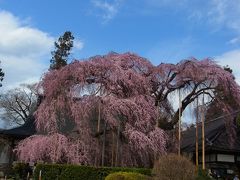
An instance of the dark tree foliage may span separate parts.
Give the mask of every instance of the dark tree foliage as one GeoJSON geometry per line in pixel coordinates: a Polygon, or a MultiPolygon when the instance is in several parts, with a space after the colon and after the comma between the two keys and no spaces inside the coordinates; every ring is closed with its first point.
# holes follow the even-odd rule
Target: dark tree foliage
{"type": "Polygon", "coordinates": [[[66,31],[63,35],[64,36],[60,36],[57,42],[55,42],[55,50],[51,52],[52,56],[52,59],[50,61],[50,69],[59,69],[64,66],[67,65],[68,56],[70,55],[70,52],[73,46],[73,43],[74,37],[70,31],[66,31]]]}
{"type": "MultiPolygon", "coordinates": [[[[0,82],[2,82],[5,74],[4,73],[1,67],[0,70],[0,82]]],[[[0,88],[2,85],[2,83],[0,83],[0,88]]]]}
{"type": "MultiPolygon", "coordinates": [[[[225,70],[231,73],[232,75],[233,71],[228,65],[227,65],[223,67],[224,69],[225,70]]],[[[234,78],[235,80],[235,77],[234,78]]]]}
{"type": "MultiPolygon", "coordinates": [[[[237,111],[240,109],[240,107],[236,101],[233,95],[229,92],[227,95],[222,93],[222,91],[221,86],[217,86],[217,87],[214,93],[218,98],[219,99],[220,97],[222,101],[233,109],[233,112],[237,111]]],[[[222,110],[217,101],[215,100],[209,105],[206,114],[206,121],[209,121],[216,118],[223,116],[225,114],[222,110]]],[[[228,65],[223,67],[224,70],[232,74],[233,81],[235,78],[233,74],[233,71],[228,65]]],[[[237,116],[235,115],[237,114],[233,113],[233,116],[237,116]]]]}

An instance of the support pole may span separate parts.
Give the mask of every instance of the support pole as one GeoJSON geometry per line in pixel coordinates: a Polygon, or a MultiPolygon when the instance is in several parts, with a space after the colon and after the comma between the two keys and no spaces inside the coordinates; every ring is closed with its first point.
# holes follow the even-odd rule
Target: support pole
{"type": "Polygon", "coordinates": [[[114,156],[115,144],[115,140],[114,133],[112,130],[112,156],[111,167],[114,167],[114,156]]]}
{"type": "Polygon", "coordinates": [[[101,100],[98,105],[98,119],[97,132],[99,133],[100,132],[100,128],[101,114],[101,100]]]}
{"type": "MultiPolygon", "coordinates": [[[[98,139],[98,143],[100,143],[101,137],[100,136],[100,132],[101,118],[101,100],[100,98],[98,105],[98,112],[97,127],[97,134],[96,132],[98,139]]],[[[95,157],[95,166],[98,167],[100,165],[100,161],[103,161],[99,159],[101,159],[102,155],[102,153],[100,158],[97,157],[99,157],[97,154],[95,157]]],[[[100,156],[100,151],[99,150],[99,154],[100,156]]]]}
{"type": "Polygon", "coordinates": [[[160,113],[159,110],[160,112],[159,104],[159,100],[157,100],[157,116],[156,123],[156,127],[159,127],[159,117],[160,113]]]}
{"type": "MultiPolygon", "coordinates": [[[[160,113],[159,100],[157,100],[157,113],[156,124],[156,128],[159,128],[159,125],[160,113]]],[[[155,150],[153,154],[154,158],[154,161],[158,160],[157,159],[157,154],[155,150]]]]}
{"type": "Polygon", "coordinates": [[[180,88],[179,91],[179,114],[178,129],[178,147],[179,145],[178,150],[178,154],[180,157],[181,153],[181,107],[182,109],[181,105],[182,107],[181,97],[180,88]]]}
{"type": "Polygon", "coordinates": [[[197,98],[197,102],[196,117],[196,132],[195,136],[196,134],[195,140],[196,138],[195,142],[196,140],[196,148],[195,146],[196,154],[195,152],[196,156],[196,168],[198,171],[199,162],[198,161],[199,157],[198,152],[198,123],[199,119],[198,121],[199,115],[199,110],[198,97],[197,98]]]}
{"type": "Polygon", "coordinates": [[[117,135],[116,146],[116,151],[115,162],[115,166],[118,166],[119,152],[119,148],[120,134],[120,121],[119,123],[117,131],[117,135]]]}
{"type": "Polygon", "coordinates": [[[39,173],[39,180],[42,180],[42,170],[40,170],[39,173]]]}
{"type": "Polygon", "coordinates": [[[105,153],[106,139],[106,132],[107,124],[105,120],[104,127],[104,131],[103,134],[104,132],[103,137],[102,154],[102,159],[101,166],[103,167],[104,166],[105,158],[105,153]]]}
{"type": "Polygon", "coordinates": [[[201,113],[202,125],[202,169],[205,170],[205,130],[204,115],[204,95],[203,93],[202,103],[202,107],[201,111],[202,109],[201,113]]]}

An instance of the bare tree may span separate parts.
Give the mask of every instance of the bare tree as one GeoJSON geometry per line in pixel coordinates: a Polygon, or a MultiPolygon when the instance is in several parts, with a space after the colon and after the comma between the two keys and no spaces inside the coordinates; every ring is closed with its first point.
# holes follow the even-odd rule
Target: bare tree
{"type": "Polygon", "coordinates": [[[36,109],[37,102],[37,98],[36,85],[34,84],[28,85],[30,84],[21,84],[20,87],[13,89],[10,90],[5,93],[2,94],[0,98],[0,108],[2,109],[1,118],[6,122],[10,124],[14,123],[15,124],[21,125],[25,123],[28,119],[29,116],[33,114],[36,109]]]}

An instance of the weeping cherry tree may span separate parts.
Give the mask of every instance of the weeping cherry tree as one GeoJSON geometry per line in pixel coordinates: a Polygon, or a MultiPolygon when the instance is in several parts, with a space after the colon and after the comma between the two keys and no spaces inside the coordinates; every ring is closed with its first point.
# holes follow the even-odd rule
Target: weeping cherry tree
{"type": "Polygon", "coordinates": [[[179,109],[173,109],[170,99],[172,95],[178,91],[184,92],[182,103],[182,109],[181,113],[193,102],[200,96],[204,94],[209,98],[209,105],[212,101],[216,101],[225,113],[230,113],[234,110],[218,96],[214,96],[216,90],[226,96],[230,93],[239,104],[240,102],[240,89],[234,80],[232,74],[226,71],[210,59],[206,59],[199,61],[195,59],[184,60],[177,64],[161,64],[157,66],[152,65],[148,60],[131,53],[118,54],[116,53],[111,53],[104,56],[96,56],[83,61],[76,61],[58,70],[53,70],[45,74],[39,86],[43,93],[44,97],[36,113],[36,125],[39,133],[20,142],[16,149],[17,154],[21,161],[37,161],[42,160],[48,162],[66,163],[92,165],[131,166],[143,166],[148,167],[152,165],[154,159],[165,153],[168,138],[165,132],[174,128],[178,120],[179,109]]]}

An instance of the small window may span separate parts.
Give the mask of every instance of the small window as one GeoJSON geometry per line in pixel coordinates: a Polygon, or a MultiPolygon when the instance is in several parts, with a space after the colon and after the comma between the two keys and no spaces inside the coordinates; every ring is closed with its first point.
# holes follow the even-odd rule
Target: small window
{"type": "Polygon", "coordinates": [[[217,154],[217,160],[223,162],[235,162],[234,159],[234,155],[221,154],[217,154]]]}
{"type": "Polygon", "coordinates": [[[216,160],[216,154],[210,154],[210,162],[215,162],[216,160]]]}
{"type": "MultiPolygon", "coordinates": [[[[216,160],[216,154],[209,154],[205,155],[205,162],[215,162],[216,160]]],[[[202,157],[200,154],[199,158],[199,162],[202,162],[202,157]]]]}
{"type": "Polygon", "coordinates": [[[238,155],[236,160],[240,162],[240,155],[239,157],[238,155]]]}
{"type": "Polygon", "coordinates": [[[206,155],[205,158],[205,162],[210,162],[210,155],[206,155]]]}

